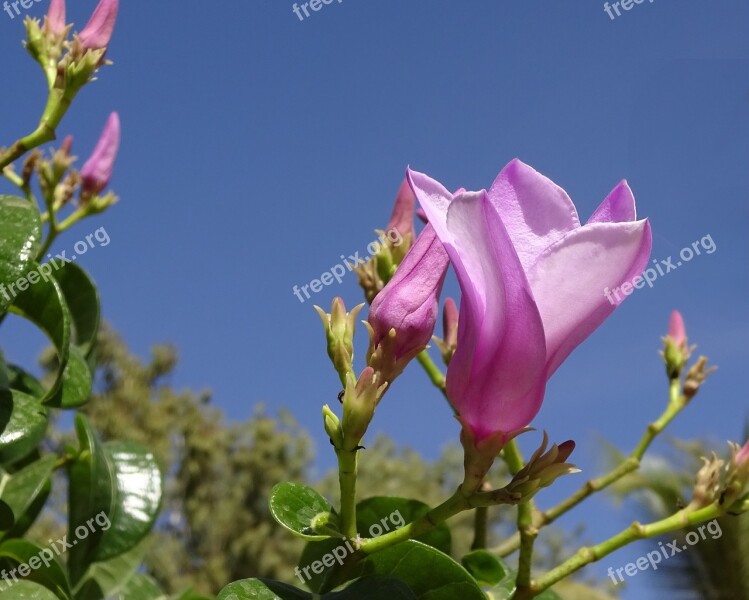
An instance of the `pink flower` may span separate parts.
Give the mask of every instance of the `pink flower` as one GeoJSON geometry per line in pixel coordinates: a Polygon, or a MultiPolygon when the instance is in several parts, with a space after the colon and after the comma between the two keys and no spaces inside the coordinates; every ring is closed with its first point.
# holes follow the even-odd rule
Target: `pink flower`
{"type": "Polygon", "coordinates": [[[686,344],[686,333],[685,326],[682,315],[678,310],[674,310],[671,315],[668,335],[676,346],[681,346],[686,344]]]}
{"type": "Polygon", "coordinates": [[[547,380],[572,351],[596,329],[616,308],[604,296],[605,287],[617,286],[641,273],[648,261],[652,244],[650,226],[646,220],[636,221],[634,199],[626,182],[620,183],[595,212],[587,224],[581,227],[574,204],[562,189],[519,160],[514,160],[501,171],[488,193],[484,191],[452,194],[429,176],[409,170],[408,177],[415,194],[455,268],[462,293],[457,348],[447,371],[447,395],[477,443],[491,435],[503,442],[530,423],[542,405],[547,380]]]}
{"type": "Polygon", "coordinates": [[[110,116],[91,156],[80,171],[82,182],[82,192],[84,196],[96,195],[106,188],[111,178],[120,142],[120,121],[117,113],[113,112],[110,116]]]}
{"type": "Polygon", "coordinates": [[[443,338],[445,343],[449,346],[456,347],[457,343],[457,337],[459,313],[457,306],[454,300],[448,297],[445,301],[443,309],[443,338]]]}
{"type": "Polygon", "coordinates": [[[66,26],[66,7],[65,0],[51,0],[47,15],[47,23],[51,32],[57,35],[61,34],[64,30],[66,26]]]}
{"type": "Polygon", "coordinates": [[[83,50],[90,50],[101,49],[107,46],[111,38],[117,17],[119,4],[119,0],[101,0],[87,24],[78,36],[81,46],[83,50]]]}
{"type": "Polygon", "coordinates": [[[439,312],[438,301],[449,262],[446,252],[432,227],[426,226],[408,252],[392,278],[373,300],[368,319],[373,331],[373,345],[377,346],[388,336],[391,329],[395,329],[396,333],[394,344],[388,351],[395,361],[408,361],[426,347],[431,338],[439,312]]]}
{"type": "Polygon", "coordinates": [[[410,235],[411,243],[415,238],[414,221],[415,197],[406,179],[402,183],[395,201],[393,211],[386,229],[386,233],[394,229],[402,236],[410,235]]]}

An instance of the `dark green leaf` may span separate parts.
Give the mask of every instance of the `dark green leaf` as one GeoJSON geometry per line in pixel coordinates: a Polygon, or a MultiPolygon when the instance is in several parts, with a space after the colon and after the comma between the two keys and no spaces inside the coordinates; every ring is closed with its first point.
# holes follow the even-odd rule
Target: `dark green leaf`
{"type": "MultiPolygon", "coordinates": [[[[376,537],[397,529],[424,515],[429,510],[429,506],[416,500],[393,497],[372,497],[357,504],[357,530],[362,537],[376,537]]],[[[298,563],[300,569],[308,568],[304,576],[305,583],[311,590],[318,592],[322,589],[323,583],[332,570],[340,570],[340,561],[316,574],[310,567],[317,561],[321,561],[339,547],[338,555],[349,554],[344,540],[333,538],[320,541],[310,541],[305,547],[298,563]]],[[[438,527],[415,539],[435,547],[448,555],[451,549],[451,535],[448,526],[442,522],[438,527]]],[[[350,579],[355,576],[355,571],[349,574],[350,579]]]]}
{"type": "Polygon", "coordinates": [[[496,556],[485,550],[475,550],[467,554],[462,558],[461,562],[466,569],[479,583],[491,586],[496,585],[505,578],[509,571],[508,567],[501,562],[496,556]]]}
{"type": "Polygon", "coordinates": [[[70,345],[68,360],[62,375],[62,384],[56,392],[45,402],[47,405],[67,409],[77,408],[87,403],[91,394],[93,383],[93,376],[84,355],[78,347],[70,345]]]}
{"type": "Polygon", "coordinates": [[[113,596],[113,600],[166,600],[167,596],[154,580],[150,577],[145,575],[135,575],[129,579],[122,590],[113,596]]]}
{"type": "Polygon", "coordinates": [[[269,502],[271,513],[277,522],[297,536],[309,540],[318,540],[325,539],[331,536],[318,534],[313,528],[313,522],[318,515],[332,512],[332,507],[328,501],[310,487],[300,484],[287,482],[278,484],[272,489],[269,502]]]}
{"type": "MultiPolygon", "coordinates": [[[[21,277],[25,276],[40,249],[40,245],[42,233],[38,210],[29,202],[21,198],[4,195],[0,195],[0,285],[7,286],[14,284],[21,277]]],[[[12,290],[1,287],[0,292],[0,312],[4,312],[11,303],[13,298],[12,290]]]]}
{"type": "Polygon", "coordinates": [[[80,581],[86,570],[95,560],[101,539],[105,533],[96,521],[112,514],[116,490],[115,471],[107,452],[84,416],[79,413],[75,419],[75,426],[80,446],[79,455],[68,465],[69,481],[69,541],[76,544],[69,551],[68,566],[71,582],[75,585],[80,581]]]}
{"type": "Polygon", "coordinates": [[[67,305],[71,315],[73,328],[72,332],[74,344],[78,346],[84,356],[88,357],[95,343],[100,321],[100,304],[98,291],[93,281],[85,271],[74,263],[69,263],[53,274],[62,290],[67,305]]]}
{"type": "Polygon", "coordinates": [[[389,576],[405,582],[417,598],[427,600],[453,600],[457,598],[464,600],[486,600],[486,596],[477,583],[465,569],[448,556],[432,547],[417,541],[410,540],[370,555],[363,564],[363,575],[389,576]]]}
{"type": "Polygon", "coordinates": [[[40,403],[38,399],[13,389],[10,395],[4,391],[0,391],[0,463],[8,464],[19,460],[34,450],[45,434],[48,423],[48,412],[40,403]]]}
{"type": "MultiPolygon", "coordinates": [[[[417,500],[394,497],[373,497],[360,502],[357,506],[357,523],[358,531],[362,537],[377,537],[394,530],[421,517],[429,511],[430,507],[426,504],[417,500]]],[[[449,555],[451,551],[451,535],[449,527],[444,522],[440,525],[415,539],[436,548],[444,553],[449,555]]]]}
{"type": "Polygon", "coordinates": [[[14,517],[15,526],[0,528],[0,531],[6,532],[2,537],[12,537],[7,534],[12,533],[14,537],[18,537],[24,533],[26,529],[20,530],[21,527],[28,527],[36,517],[49,492],[50,486],[50,478],[57,460],[55,456],[50,455],[38,460],[11,474],[5,473],[2,481],[0,497],[10,508],[14,517]]]}
{"type": "Polygon", "coordinates": [[[309,600],[311,595],[294,587],[280,582],[262,579],[248,579],[232,583],[225,587],[217,596],[217,600],[279,600],[309,600]]]}
{"type": "Polygon", "coordinates": [[[148,539],[131,550],[115,558],[108,561],[94,563],[90,568],[81,583],[80,588],[75,595],[75,600],[100,600],[104,598],[109,598],[124,590],[127,584],[136,573],[139,566],[147,549],[148,539]]]}
{"type": "Polygon", "coordinates": [[[95,560],[100,561],[111,559],[135,547],[152,529],[159,511],[162,495],[162,477],[153,454],[138,444],[118,441],[105,444],[104,448],[114,469],[116,489],[113,511],[110,517],[110,524],[101,539],[95,560]]]}
{"type": "Polygon", "coordinates": [[[18,390],[41,400],[45,396],[45,391],[42,385],[36,378],[20,367],[15,365],[8,365],[8,371],[10,379],[9,384],[10,388],[18,390]]]}
{"type": "Polygon", "coordinates": [[[57,353],[58,361],[58,371],[53,384],[43,397],[42,402],[46,403],[55,398],[59,399],[57,393],[63,383],[63,372],[67,363],[70,352],[71,334],[71,318],[59,285],[52,277],[30,286],[16,297],[10,311],[31,321],[45,333],[52,343],[57,353]]]}
{"type": "Polygon", "coordinates": [[[43,548],[25,540],[17,539],[11,539],[0,544],[0,566],[7,570],[18,567],[18,571],[24,578],[42,585],[55,593],[58,598],[67,599],[71,598],[70,587],[65,573],[55,557],[55,553],[52,548],[43,548]],[[24,575],[24,567],[29,573],[24,575]],[[20,568],[19,565],[26,565],[20,568]]]}
{"type": "Polygon", "coordinates": [[[10,589],[5,589],[5,583],[1,589],[3,600],[61,600],[56,594],[47,588],[41,585],[31,581],[19,581],[10,587],[10,589]]]}

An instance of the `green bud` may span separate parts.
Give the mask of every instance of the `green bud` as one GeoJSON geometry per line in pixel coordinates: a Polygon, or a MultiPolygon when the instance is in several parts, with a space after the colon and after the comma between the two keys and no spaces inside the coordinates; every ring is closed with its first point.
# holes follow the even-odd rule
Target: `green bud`
{"type": "Polygon", "coordinates": [[[331,441],[332,445],[337,449],[341,448],[343,444],[343,433],[339,419],[336,414],[335,414],[326,403],[322,409],[324,421],[324,428],[331,441]]]}
{"type": "Polygon", "coordinates": [[[352,372],[354,355],[353,344],[357,316],[364,304],[357,305],[350,313],[346,312],[345,306],[341,298],[337,297],[332,302],[331,314],[326,313],[318,306],[314,307],[322,320],[326,335],[327,345],[327,351],[332,363],[340,378],[342,385],[346,386],[347,375],[352,372]]]}

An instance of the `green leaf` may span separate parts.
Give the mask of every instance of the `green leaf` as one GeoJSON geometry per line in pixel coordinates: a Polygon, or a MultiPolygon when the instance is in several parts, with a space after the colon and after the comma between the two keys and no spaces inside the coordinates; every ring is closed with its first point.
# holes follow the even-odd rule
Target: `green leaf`
{"type": "Polygon", "coordinates": [[[93,376],[83,353],[78,347],[70,345],[68,360],[62,375],[62,384],[54,395],[46,401],[46,405],[68,409],[77,408],[87,403],[91,395],[93,384],[93,376]]]}
{"type": "Polygon", "coordinates": [[[130,550],[143,540],[153,527],[159,512],[162,496],[162,476],[153,454],[138,444],[118,441],[106,443],[104,447],[114,470],[116,489],[113,512],[110,517],[110,525],[101,538],[94,560],[99,561],[111,559],[130,550]]]}
{"type": "Polygon", "coordinates": [[[321,535],[314,530],[313,525],[315,518],[322,513],[331,513],[333,509],[329,502],[314,490],[306,485],[288,482],[276,484],[271,491],[269,503],[272,516],[276,521],[295,535],[308,540],[320,540],[329,538],[329,535],[321,535]]]}
{"type": "Polygon", "coordinates": [[[154,580],[150,577],[145,575],[136,575],[128,580],[126,584],[120,592],[113,596],[113,600],[167,600],[167,596],[154,580]]]}
{"type": "MultiPolygon", "coordinates": [[[[39,212],[32,204],[21,198],[5,195],[0,195],[0,284],[7,285],[14,283],[21,277],[25,276],[39,252],[42,234],[39,212]]],[[[0,293],[0,312],[4,312],[11,303],[13,295],[10,290],[0,293]]]]}
{"type": "Polygon", "coordinates": [[[10,388],[18,390],[41,400],[45,394],[44,386],[33,376],[18,365],[8,365],[9,383],[10,388]]]}
{"type": "Polygon", "coordinates": [[[63,373],[68,361],[71,339],[71,318],[59,285],[52,277],[32,285],[16,297],[10,311],[29,320],[39,327],[47,336],[52,343],[57,353],[58,361],[58,371],[53,384],[43,397],[41,402],[48,403],[58,398],[57,393],[63,383],[63,373]]]}
{"type": "MultiPolygon", "coordinates": [[[[372,497],[357,504],[357,530],[362,537],[375,537],[396,529],[424,515],[429,510],[429,506],[419,501],[394,497],[372,497]]],[[[326,555],[331,555],[339,546],[342,550],[338,550],[339,556],[344,550],[347,557],[349,553],[344,541],[335,537],[320,541],[311,541],[306,544],[298,563],[301,570],[306,567],[305,584],[312,590],[318,593],[332,570],[340,570],[341,565],[337,563],[317,573],[309,568],[317,561],[321,562],[326,555]]],[[[448,526],[444,522],[433,530],[415,538],[448,554],[451,550],[451,534],[448,526]]],[[[349,578],[355,577],[355,573],[350,573],[349,578]]]]}
{"type": "Polygon", "coordinates": [[[457,598],[464,600],[486,600],[486,596],[474,579],[464,568],[448,556],[432,547],[414,540],[410,540],[370,555],[363,563],[363,574],[393,577],[407,584],[417,598],[427,600],[453,600],[457,598]]]}
{"type": "Polygon", "coordinates": [[[17,539],[5,540],[0,546],[0,567],[9,570],[18,567],[18,573],[28,580],[40,584],[56,594],[58,598],[71,599],[70,587],[65,573],[55,557],[55,552],[50,548],[43,548],[25,540],[17,539]],[[23,572],[24,567],[28,571],[28,575],[23,572]],[[26,565],[20,568],[19,565],[26,565]]]}
{"type": "Polygon", "coordinates": [[[499,560],[496,556],[485,550],[475,550],[467,554],[461,559],[461,563],[472,576],[481,584],[491,586],[496,585],[506,576],[509,571],[508,567],[499,560]]]}
{"type": "Polygon", "coordinates": [[[195,593],[192,589],[188,589],[178,595],[173,596],[171,600],[217,600],[213,597],[207,596],[201,594],[195,593]]]}
{"type": "Polygon", "coordinates": [[[79,413],[75,418],[75,427],[80,446],[79,455],[68,464],[69,484],[69,541],[76,544],[69,551],[68,568],[72,584],[77,585],[89,566],[94,562],[104,532],[97,522],[101,515],[111,515],[116,492],[115,470],[103,445],[83,415],[79,413]]]}
{"type": "Polygon", "coordinates": [[[16,462],[33,451],[45,435],[48,423],[48,411],[40,403],[38,399],[16,390],[0,391],[0,463],[6,464],[16,462]]]}
{"type": "Polygon", "coordinates": [[[41,585],[31,581],[26,581],[20,580],[9,588],[11,589],[4,589],[5,583],[1,589],[3,600],[61,600],[56,594],[47,588],[41,585]]]}
{"type": "Polygon", "coordinates": [[[85,271],[74,263],[68,263],[53,275],[59,284],[71,315],[73,328],[72,333],[74,342],[85,357],[89,356],[95,344],[100,322],[100,305],[99,294],[94,282],[85,271]]]}
{"type": "Polygon", "coordinates": [[[81,581],[80,588],[75,595],[75,600],[99,600],[112,597],[124,590],[131,579],[135,575],[148,547],[148,540],[145,540],[131,550],[115,558],[108,561],[94,563],[87,572],[85,578],[81,581]]]}
{"type": "Polygon", "coordinates": [[[279,600],[309,600],[311,595],[290,585],[275,581],[263,579],[248,579],[232,583],[225,587],[217,596],[217,600],[279,600]]]}
{"type": "Polygon", "coordinates": [[[5,532],[2,537],[20,537],[31,524],[39,513],[49,493],[51,485],[50,479],[57,460],[55,456],[51,455],[38,460],[11,474],[5,472],[0,483],[1,494],[0,499],[8,505],[12,512],[15,524],[10,527],[1,527],[0,531],[5,532]]]}
{"type": "MultiPolygon", "coordinates": [[[[312,600],[312,595],[287,584],[265,579],[248,579],[229,584],[219,594],[216,600],[312,600]]],[[[417,600],[415,596],[404,583],[391,578],[379,577],[369,577],[357,581],[342,591],[329,593],[322,596],[322,600],[417,600]]]]}

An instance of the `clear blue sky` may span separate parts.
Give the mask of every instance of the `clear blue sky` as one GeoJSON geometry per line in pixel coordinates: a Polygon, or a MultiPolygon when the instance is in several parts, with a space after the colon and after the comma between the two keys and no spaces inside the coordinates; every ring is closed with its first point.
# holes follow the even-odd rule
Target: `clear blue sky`
{"type": "MultiPolygon", "coordinates": [[[[122,201],[95,224],[84,223],[57,244],[62,250],[103,224],[113,240],[80,260],[101,286],[106,316],[140,355],[157,341],[174,341],[182,355],[176,385],[213,389],[216,402],[233,418],[246,418],[256,403],[288,408],[316,435],[320,470],[330,464],[329,448],[320,428],[320,405],[334,400],[339,386],[325,356],[321,325],[309,302],[301,304],[291,292],[374,240],[373,228],[384,226],[407,163],[452,187],[488,187],[499,169],[516,155],[565,187],[585,219],[622,177],[634,188],[640,214],[653,220],[654,258],[663,259],[709,234],[718,250],[695,258],[634,295],[556,372],[536,424],[558,440],[577,439],[576,459],[584,472],[538,498],[544,506],[597,472],[600,434],[628,450],[665,404],[665,381],[657,353],[672,308],[682,309],[691,338],[721,368],[671,431],[680,436],[711,435],[720,442],[738,438],[747,411],[746,360],[749,343],[747,307],[749,242],[749,5],[744,1],[689,0],[644,2],[611,21],[600,2],[392,0],[334,2],[301,22],[286,0],[235,2],[124,2],[109,57],[116,63],[81,94],[59,132],[75,134],[75,154],[87,157],[110,110],[120,111],[124,140],[112,186],[122,201]]],[[[371,433],[384,432],[432,457],[457,437],[458,426],[417,368],[397,382],[381,406],[371,433]]],[[[43,78],[21,48],[22,24],[0,12],[0,50],[6,87],[0,97],[0,145],[32,129],[43,103],[43,78]]],[[[600,540],[626,525],[632,513],[605,514],[606,500],[571,515],[566,524],[587,523],[589,540],[600,540]]],[[[325,306],[338,294],[352,306],[362,297],[351,274],[343,284],[325,288],[314,300],[325,306]]],[[[656,599],[657,579],[636,576],[626,598],[656,599]]],[[[603,563],[615,567],[649,550],[654,543],[646,542],[603,563]]],[[[70,17],[81,24],[96,2],[71,2],[70,17]]],[[[43,342],[33,337],[15,355],[33,357],[43,342]]],[[[2,333],[11,358],[17,341],[2,333]]],[[[44,1],[30,11],[39,16],[47,9],[44,1]]]]}

